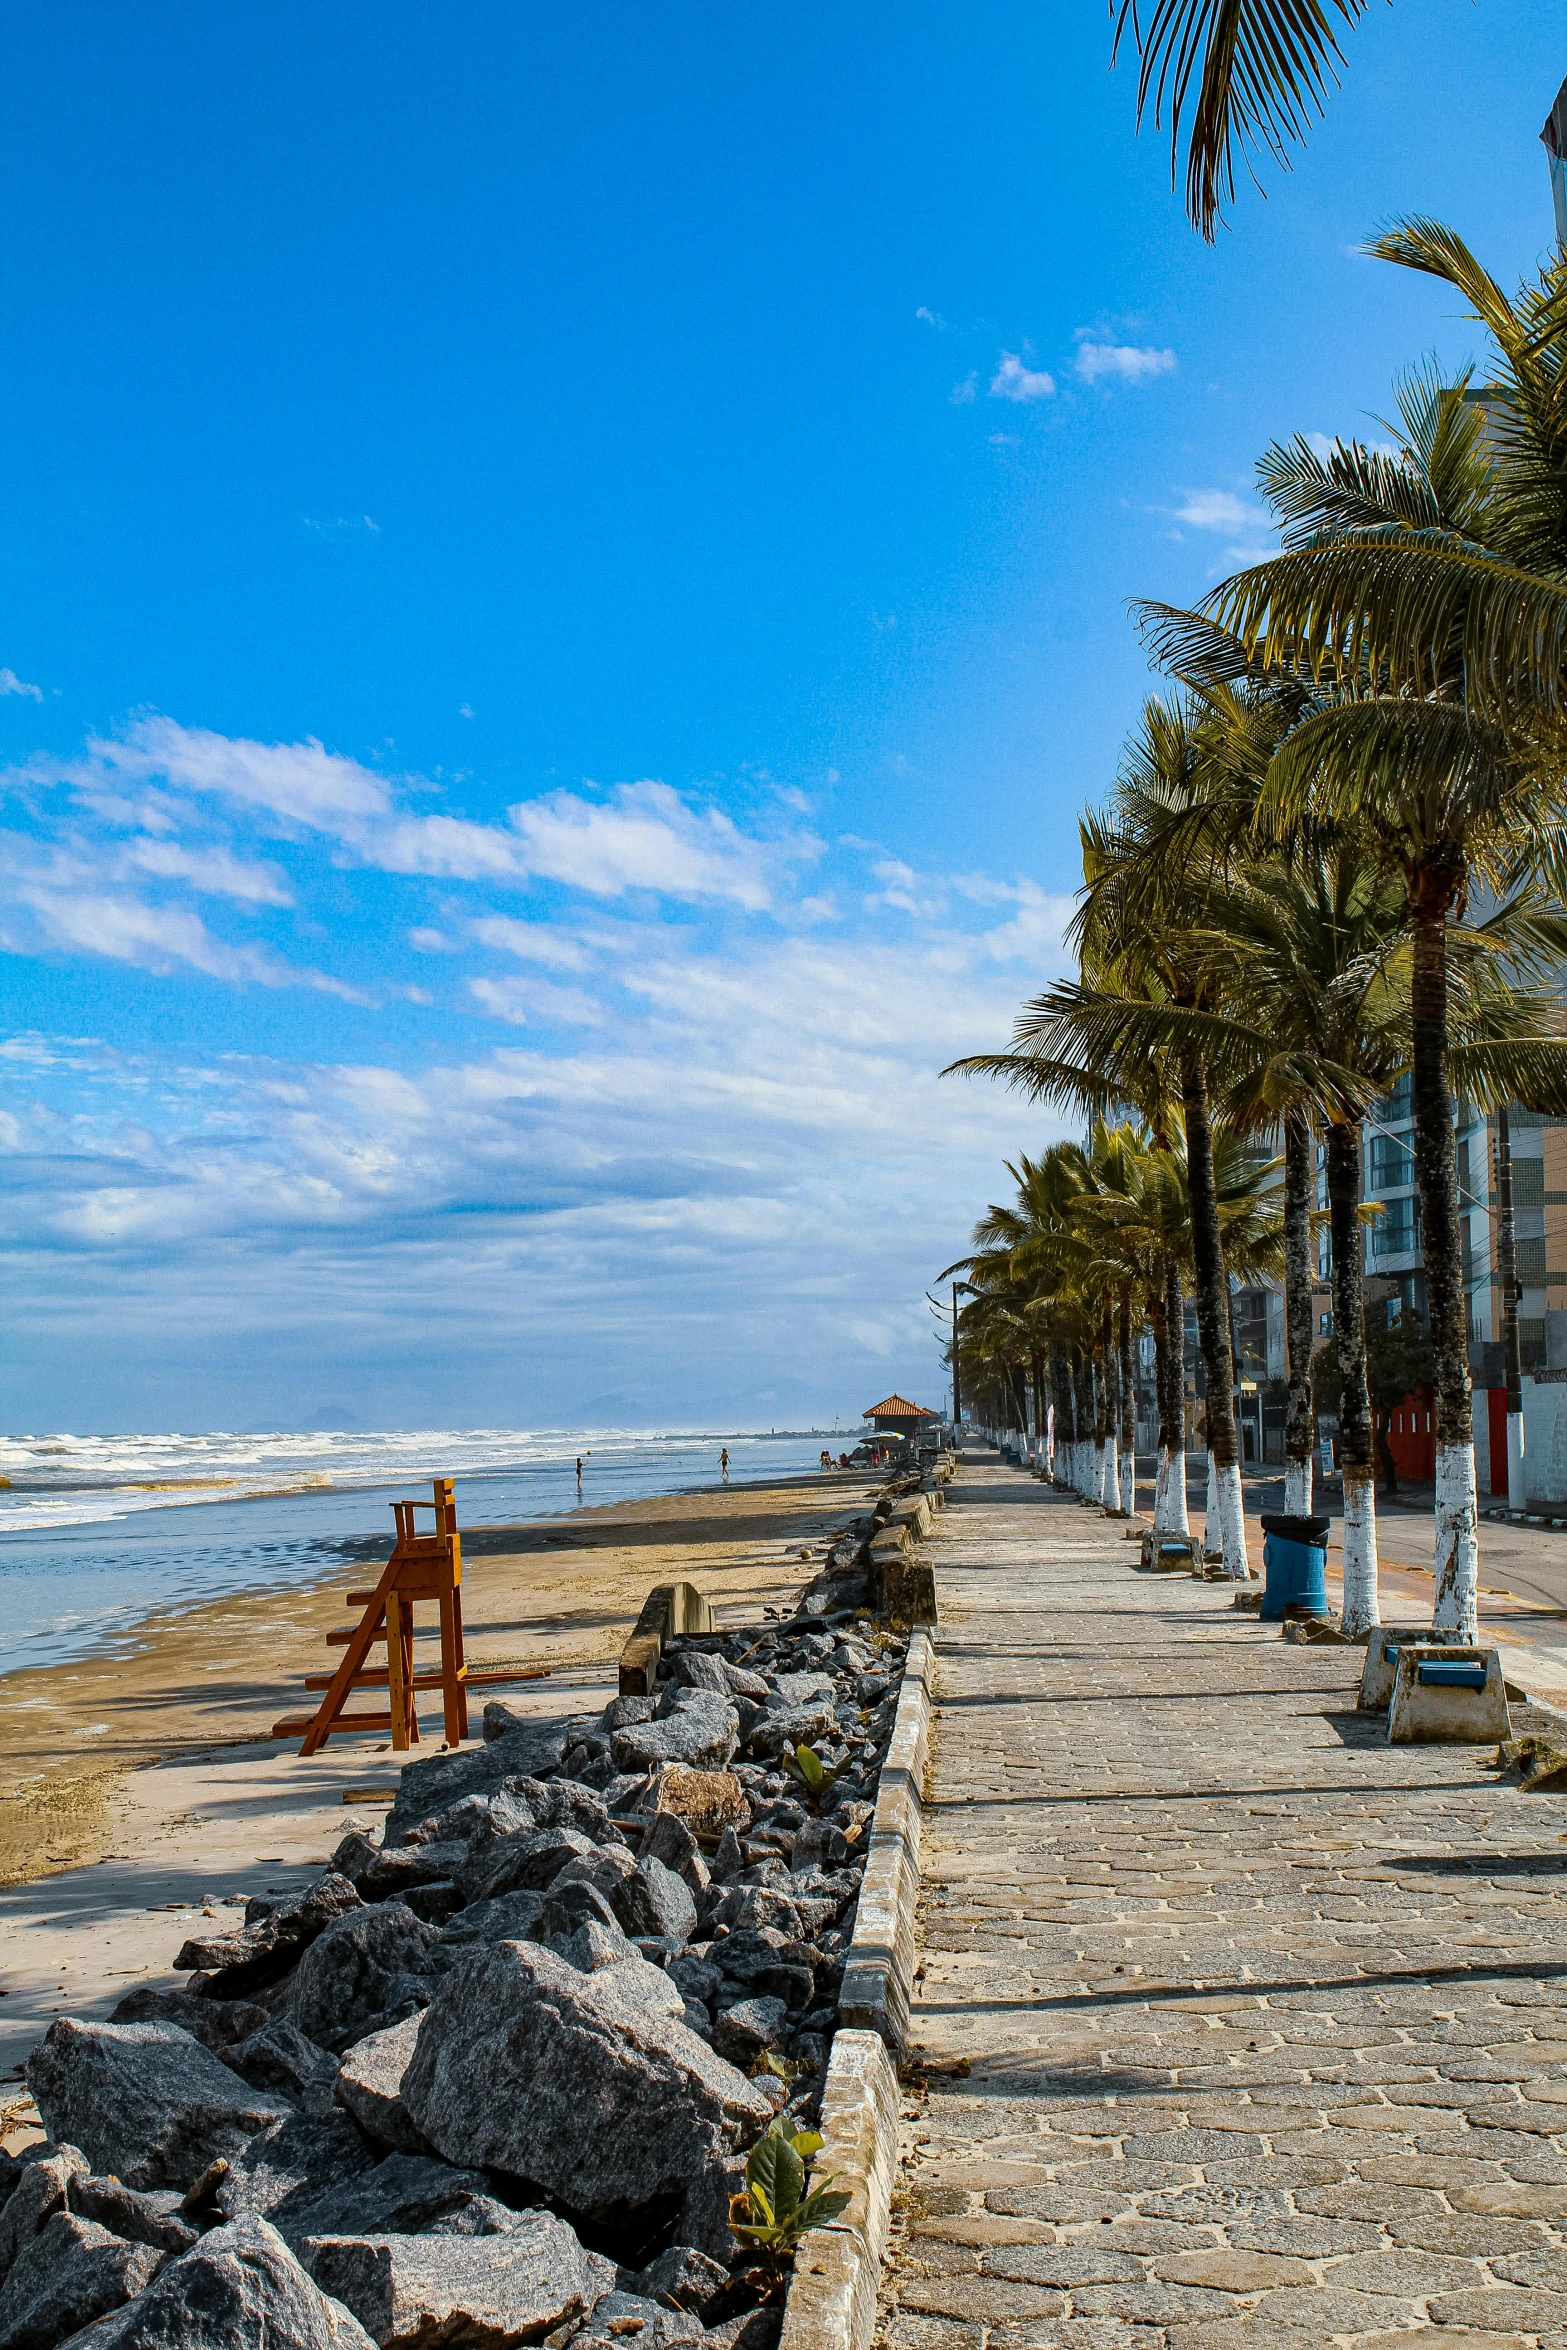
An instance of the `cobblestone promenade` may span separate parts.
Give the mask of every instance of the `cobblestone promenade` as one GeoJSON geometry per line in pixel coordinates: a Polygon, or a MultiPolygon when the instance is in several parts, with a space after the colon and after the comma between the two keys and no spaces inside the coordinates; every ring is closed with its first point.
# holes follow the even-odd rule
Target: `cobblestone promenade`
{"type": "Polygon", "coordinates": [[[913,2056],[928,2078],[905,2097],[903,2193],[884,2286],[883,2337],[898,2350],[1205,2350],[1272,2343],[1392,2344],[1434,2327],[1433,2350],[1567,2342],[1567,1798],[1521,1795],[1486,1768],[1493,1748],[1387,1748],[1379,1721],[1353,1710],[1362,1651],[1298,1647],[1232,1612],[1221,1588],[1138,1573],[1124,1529],[982,1457],[961,1470],[938,1544],[940,1693],[927,1827],[913,2056]]]}

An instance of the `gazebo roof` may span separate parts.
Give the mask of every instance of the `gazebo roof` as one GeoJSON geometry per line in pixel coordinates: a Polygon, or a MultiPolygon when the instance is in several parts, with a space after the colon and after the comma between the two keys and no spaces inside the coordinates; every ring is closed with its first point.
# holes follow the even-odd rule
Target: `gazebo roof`
{"type": "Polygon", "coordinates": [[[862,1412],[862,1417],[873,1418],[903,1418],[914,1420],[934,1418],[936,1414],[898,1395],[894,1394],[862,1412]]]}

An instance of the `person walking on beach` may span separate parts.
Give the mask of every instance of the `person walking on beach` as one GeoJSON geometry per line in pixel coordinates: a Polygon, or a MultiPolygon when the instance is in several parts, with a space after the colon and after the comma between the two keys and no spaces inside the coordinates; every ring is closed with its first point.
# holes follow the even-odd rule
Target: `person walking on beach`
{"type": "Polygon", "coordinates": [[[726,1445],[721,1450],[720,1462],[722,1482],[727,1485],[729,1480],[730,1459],[726,1445]]]}

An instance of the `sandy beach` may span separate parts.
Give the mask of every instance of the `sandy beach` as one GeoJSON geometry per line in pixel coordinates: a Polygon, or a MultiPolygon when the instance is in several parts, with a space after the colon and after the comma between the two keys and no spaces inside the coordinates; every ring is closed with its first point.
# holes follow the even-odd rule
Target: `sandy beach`
{"type": "MultiPolygon", "coordinates": [[[[148,1619],[133,1642],[104,1658],[16,1672],[0,1680],[0,2076],[10,2079],[55,2012],[104,2015],[133,1982],[171,1977],[168,1963],[193,1921],[269,1888],[289,1887],[322,1865],[349,1825],[376,1828],[400,1763],[382,1736],[335,1739],[310,1762],[268,1735],[274,1719],[304,1709],[303,1677],[327,1664],[326,1631],[350,1620],[343,1593],[368,1579],[359,1560],[306,1588],[243,1597],[148,1619]]],[[[471,1666],[548,1666],[550,1677],[496,1692],[521,1710],[585,1710],[614,1694],[617,1653],[651,1586],[689,1578],[728,1620],[793,1597],[813,1568],[799,1553],[860,1509],[873,1488],[865,1474],[801,1477],[615,1504],[532,1525],[464,1527],[464,1609],[471,1666]]],[[[439,1712],[429,1715],[425,1752],[440,1746],[439,1712]]]]}

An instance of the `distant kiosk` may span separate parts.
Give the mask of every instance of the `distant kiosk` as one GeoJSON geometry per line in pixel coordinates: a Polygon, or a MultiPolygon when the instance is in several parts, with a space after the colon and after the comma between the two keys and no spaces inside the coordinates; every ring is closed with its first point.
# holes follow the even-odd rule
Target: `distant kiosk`
{"type": "Polygon", "coordinates": [[[922,1428],[939,1423],[942,1415],[894,1394],[863,1412],[861,1416],[871,1423],[876,1434],[915,1437],[922,1428]]]}

